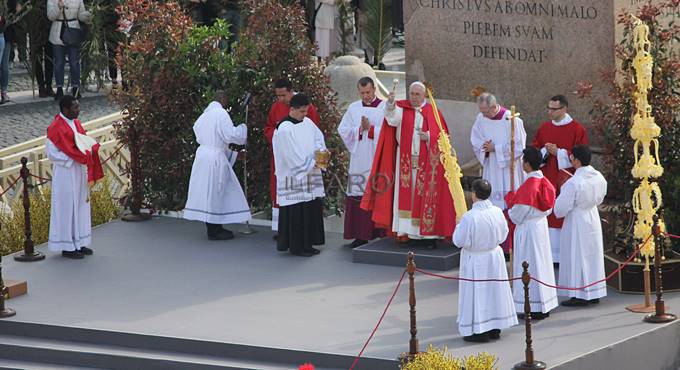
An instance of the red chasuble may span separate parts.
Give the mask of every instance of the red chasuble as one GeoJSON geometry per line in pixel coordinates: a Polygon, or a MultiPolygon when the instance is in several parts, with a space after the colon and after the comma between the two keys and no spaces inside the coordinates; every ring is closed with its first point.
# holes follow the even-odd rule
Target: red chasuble
{"type": "MultiPolygon", "coordinates": [[[[543,122],[535,135],[532,145],[539,149],[543,148],[546,143],[551,143],[556,144],[559,149],[566,149],[569,154],[575,145],[588,145],[588,137],[586,131],[582,125],[573,119],[571,122],[565,125],[559,126],[554,125],[551,121],[543,122]]],[[[557,190],[557,195],[559,195],[559,189],[569,176],[562,171],[558,170],[558,162],[556,156],[550,155],[545,166],[541,167],[541,171],[557,190]]],[[[550,228],[562,228],[563,219],[558,219],[551,213],[548,217],[548,223],[550,228]]],[[[575,172],[573,168],[565,169],[571,173],[575,172]]]]}
{"type": "MultiPolygon", "coordinates": [[[[57,114],[47,130],[47,137],[59,150],[67,155],[76,162],[87,166],[88,182],[92,183],[104,177],[103,171],[98,152],[100,145],[96,144],[88,151],[84,154],[76,147],[74,132],[61,115],[57,114]]],[[[74,123],[78,133],[85,135],[86,132],[77,118],[74,123]]]]}
{"type": "Polygon", "coordinates": [[[401,215],[409,215],[413,221],[419,223],[420,235],[451,237],[455,226],[455,212],[453,202],[439,157],[440,152],[437,143],[440,134],[448,135],[448,129],[443,116],[439,113],[444,132],[440,131],[436,122],[432,106],[428,103],[422,108],[423,122],[422,131],[430,134],[429,146],[426,141],[420,141],[420,152],[415,189],[412,189],[411,145],[414,133],[415,110],[407,99],[396,103],[403,111],[399,142],[405,144],[401,146],[401,157],[397,160],[397,128],[390,126],[384,119],[379,137],[371,172],[360,208],[372,212],[372,218],[377,226],[392,231],[394,190],[394,180],[399,182],[399,200],[398,209],[401,215]],[[395,180],[395,166],[398,162],[400,166],[400,176],[395,180]],[[412,203],[410,196],[414,192],[412,203]]]}
{"type": "MultiPolygon", "coordinates": [[[[272,145],[272,139],[278,123],[288,115],[290,111],[290,105],[277,101],[272,106],[269,112],[267,120],[264,129],[264,134],[270,146],[270,194],[273,206],[278,207],[276,203],[276,185],[275,168],[272,145]]],[[[320,118],[314,105],[310,104],[307,115],[308,119],[309,118],[318,126],[320,118]]]]}

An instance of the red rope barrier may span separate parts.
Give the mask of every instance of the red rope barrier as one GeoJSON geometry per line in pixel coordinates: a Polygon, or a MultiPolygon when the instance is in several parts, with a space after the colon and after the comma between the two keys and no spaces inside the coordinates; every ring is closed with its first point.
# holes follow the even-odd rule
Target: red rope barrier
{"type": "Polygon", "coordinates": [[[664,236],[672,238],[680,239],[680,236],[678,235],[671,234],[667,233],[663,233],[664,236]]]}
{"type": "Polygon", "coordinates": [[[517,280],[521,280],[521,277],[517,277],[506,279],[474,279],[464,278],[457,276],[447,276],[429,272],[416,268],[415,270],[426,275],[445,279],[452,280],[459,280],[469,282],[508,282],[517,280]]]}
{"type": "Polygon", "coordinates": [[[354,361],[349,369],[349,370],[353,370],[356,365],[363,354],[368,345],[377,331],[388,310],[391,305],[394,298],[406,275],[407,270],[404,270],[390,298],[381,316],[369,337],[363,346],[359,354],[355,357],[354,361]]]}
{"type": "Polygon", "coordinates": [[[532,276],[530,278],[534,281],[544,286],[561,290],[567,290],[572,291],[583,290],[598,284],[606,281],[612,278],[617,274],[633,260],[639,251],[642,245],[646,244],[653,235],[649,235],[645,241],[639,245],[633,253],[628,258],[624,263],[604,278],[582,287],[565,287],[557,285],[553,285],[549,284],[537,279],[532,276]]]}
{"type": "Polygon", "coordinates": [[[10,189],[12,189],[21,178],[22,177],[17,177],[1,194],[0,192],[0,197],[4,196],[10,189]]]}
{"type": "Polygon", "coordinates": [[[30,176],[40,180],[43,181],[44,181],[44,183],[51,181],[51,179],[47,178],[46,178],[32,174],[30,174],[30,176]]]}

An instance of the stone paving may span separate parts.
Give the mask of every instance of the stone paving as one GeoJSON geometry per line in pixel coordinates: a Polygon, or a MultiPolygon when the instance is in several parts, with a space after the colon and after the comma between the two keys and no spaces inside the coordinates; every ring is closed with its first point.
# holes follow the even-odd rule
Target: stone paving
{"type": "MultiPolygon", "coordinates": [[[[57,102],[51,99],[36,99],[36,102],[21,104],[4,105],[0,106],[0,149],[23,142],[46,134],[46,130],[52,119],[57,114],[59,110],[57,102]]],[[[117,112],[117,108],[109,102],[105,96],[95,96],[91,97],[85,97],[80,100],[81,106],[81,111],[80,120],[84,122],[109,114],[117,112]]]]}

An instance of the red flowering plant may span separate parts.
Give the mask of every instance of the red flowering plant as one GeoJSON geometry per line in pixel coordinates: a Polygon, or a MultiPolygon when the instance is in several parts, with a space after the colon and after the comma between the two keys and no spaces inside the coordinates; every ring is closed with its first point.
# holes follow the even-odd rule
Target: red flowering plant
{"type": "MultiPolygon", "coordinates": [[[[607,87],[608,96],[593,96],[593,81],[580,81],[576,95],[592,103],[591,117],[593,126],[605,149],[605,161],[603,171],[608,180],[608,199],[623,206],[612,207],[613,218],[618,224],[613,228],[619,245],[614,249],[619,253],[631,253],[632,215],[630,200],[638,182],[630,175],[634,163],[633,140],[630,135],[635,105],[633,98],[635,73],[632,63],[635,53],[633,45],[633,19],[629,13],[622,12],[616,21],[623,26],[623,37],[615,47],[615,54],[619,67],[615,70],[602,71],[600,82],[607,87]]],[[[674,23],[680,16],[680,0],[665,0],[658,4],[644,3],[635,14],[650,28],[651,53],[655,62],[653,73],[653,85],[648,97],[657,124],[661,127],[662,133],[659,139],[661,163],[665,169],[663,176],[658,179],[664,198],[664,216],[669,232],[680,231],[680,119],[678,108],[680,104],[680,60],[678,45],[680,38],[680,26],[674,23]]]]}
{"type": "Polygon", "coordinates": [[[236,50],[236,58],[242,69],[242,85],[252,93],[249,121],[253,128],[249,135],[249,147],[254,149],[248,152],[248,161],[258,165],[249,167],[250,201],[254,208],[268,208],[271,203],[269,192],[270,148],[264,136],[263,131],[269,109],[276,99],[273,89],[273,82],[280,78],[288,78],[292,83],[295,90],[306,94],[317,108],[320,118],[319,127],[323,133],[327,147],[331,154],[331,159],[327,170],[324,175],[324,182],[326,186],[325,208],[332,212],[341,212],[344,198],[344,188],[342,184],[346,182],[347,153],[337,133],[340,116],[336,106],[335,93],[331,90],[328,79],[324,74],[324,64],[315,57],[316,46],[307,38],[307,32],[304,9],[296,1],[285,4],[278,0],[245,0],[244,8],[246,28],[242,32],[236,50]]]}

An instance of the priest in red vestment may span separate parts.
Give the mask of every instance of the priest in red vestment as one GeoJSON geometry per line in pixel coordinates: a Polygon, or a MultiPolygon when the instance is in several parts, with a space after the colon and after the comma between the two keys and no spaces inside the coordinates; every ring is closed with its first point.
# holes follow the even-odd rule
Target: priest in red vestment
{"type": "Polygon", "coordinates": [[[385,118],[383,122],[369,179],[360,208],[372,212],[372,218],[376,225],[391,231],[399,237],[408,237],[412,243],[431,247],[435,247],[435,240],[451,236],[454,230],[456,217],[452,198],[440,159],[440,154],[437,142],[440,135],[449,135],[446,123],[440,111],[435,113],[432,106],[426,102],[426,88],[421,82],[414,82],[409,89],[409,100],[395,101],[393,92],[385,108],[385,118]],[[434,115],[439,114],[443,131],[440,131],[434,115]]]}
{"type": "MultiPolygon", "coordinates": [[[[296,93],[292,87],[292,83],[287,79],[280,79],[275,81],[274,88],[277,100],[272,106],[269,112],[267,120],[265,124],[264,131],[265,136],[270,146],[270,152],[271,156],[270,165],[270,192],[272,203],[272,230],[277,231],[278,227],[278,205],[276,201],[276,182],[274,158],[272,148],[272,139],[277,126],[283,119],[287,117],[290,111],[290,100],[296,93]]],[[[320,119],[316,107],[310,103],[307,115],[318,127],[320,119]]]]}
{"type": "MultiPolygon", "coordinates": [[[[548,104],[548,113],[549,121],[543,122],[535,135],[532,146],[541,149],[544,165],[540,168],[544,175],[553,185],[557,190],[558,196],[560,187],[574,172],[570,159],[572,148],[577,145],[588,145],[588,137],[585,128],[567,113],[568,107],[568,100],[562,95],[558,95],[551,98],[548,104]]],[[[560,250],[559,243],[563,219],[558,219],[551,213],[548,217],[548,221],[552,254],[554,263],[559,263],[560,250]]]]}

